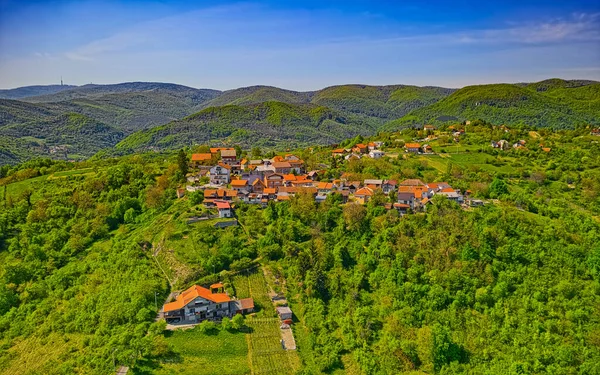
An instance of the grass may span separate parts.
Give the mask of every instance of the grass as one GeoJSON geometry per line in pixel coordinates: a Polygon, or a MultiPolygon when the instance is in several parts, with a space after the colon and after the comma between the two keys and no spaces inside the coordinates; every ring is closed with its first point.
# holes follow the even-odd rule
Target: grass
{"type": "Polygon", "coordinates": [[[71,335],[52,333],[50,335],[42,337],[31,336],[21,341],[17,344],[6,351],[0,351],[0,374],[5,375],[11,375],[15,374],[24,375],[45,374],[61,366],[68,367],[72,370],[73,362],[65,366],[71,352],[82,350],[82,335],[71,335]]]}
{"type": "Polygon", "coordinates": [[[263,274],[259,269],[258,271],[245,275],[239,275],[235,276],[233,282],[237,298],[246,298],[250,297],[254,299],[255,306],[259,317],[275,317],[276,313],[270,298],[268,294],[269,290],[263,274]]]}
{"type": "Polygon", "coordinates": [[[248,361],[248,347],[245,339],[246,334],[239,332],[232,332],[217,330],[210,334],[202,333],[196,329],[171,331],[165,339],[174,351],[171,355],[162,359],[160,363],[152,362],[147,362],[133,370],[134,375],[148,374],[165,375],[177,374],[184,375],[216,374],[223,375],[242,375],[251,373],[248,361]]]}
{"type": "Polygon", "coordinates": [[[62,171],[53,173],[49,178],[53,178],[66,177],[76,175],[82,175],[91,174],[95,171],[94,170],[93,168],[85,168],[81,169],[71,170],[66,171],[62,171]]]}
{"type": "Polygon", "coordinates": [[[28,189],[35,190],[35,185],[44,183],[43,182],[48,178],[48,174],[16,182],[6,185],[7,191],[7,195],[15,196],[20,194],[24,191],[28,189]]]}
{"type": "Polygon", "coordinates": [[[249,318],[246,322],[251,329],[248,340],[250,358],[253,374],[262,374],[285,375],[295,373],[300,367],[300,360],[296,351],[288,351],[283,349],[280,342],[281,336],[279,326],[280,323],[278,318],[249,318]]]}

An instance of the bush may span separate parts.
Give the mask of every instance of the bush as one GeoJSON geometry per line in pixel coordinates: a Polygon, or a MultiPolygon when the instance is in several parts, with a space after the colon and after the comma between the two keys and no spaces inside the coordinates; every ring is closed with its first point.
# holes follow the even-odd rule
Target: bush
{"type": "Polygon", "coordinates": [[[217,327],[215,323],[212,321],[206,320],[204,321],[198,325],[196,329],[200,332],[204,334],[213,334],[217,331],[217,327]]]}

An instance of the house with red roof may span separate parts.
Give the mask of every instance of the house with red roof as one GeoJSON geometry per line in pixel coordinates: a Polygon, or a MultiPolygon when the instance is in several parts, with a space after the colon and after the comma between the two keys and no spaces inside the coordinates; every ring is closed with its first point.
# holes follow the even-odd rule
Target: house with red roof
{"type": "Polygon", "coordinates": [[[229,202],[222,200],[215,200],[214,203],[217,209],[219,216],[219,218],[229,218],[233,217],[233,211],[229,202]]]}
{"type": "Polygon", "coordinates": [[[230,317],[232,314],[230,307],[231,298],[225,293],[213,293],[213,291],[195,284],[181,293],[177,296],[175,301],[167,303],[162,307],[162,315],[168,323],[197,323],[207,319],[214,320],[220,320],[225,317],[230,317]]]}
{"type": "Polygon", "coordinates": [[[239,300],[230,298],[228,294],[224,292],[224,287],[222,283],[216,283],[207,288],[196,285],[190,287],[179,294],[173,302],[166,303],[161,310],[161,316],[169,323],[193,324],[201,322],[205,320],[218,320],[238,314],[251,313],[254,309],[254,302],[252,298],[241,299],[239,300]]]}
{"type": "Polygon", "coordinates": [[[358,203],[363,204],[367,203],[370,199],[374,193],[373,189],[372,189],[368,187],[365,187],[358,189],[354,194],[355,199],[358,203]]]}
{"type": "Polygon", "coordinates": [[[404,147],[406,152],[415,153],[419,153],[420,151],[421,145],[418,143],[406,143],[404,147]]]}
{"type": "Polygon", "coordinates": [[[195,153],[197,154],[192,154],[191,159],[191,163],[190,163],[193,168],[197,168],[203,165],[211,165],[209,164],[213,161],[212,154],[210,153],[195,153]]]}
{"type": "Polygon", "coordinates": [[[360,154],[364,154],[368,152],[368,148],[367,145],[360,143],[358,144],[356,144],[352,149],[353,152],[360,154]]]}

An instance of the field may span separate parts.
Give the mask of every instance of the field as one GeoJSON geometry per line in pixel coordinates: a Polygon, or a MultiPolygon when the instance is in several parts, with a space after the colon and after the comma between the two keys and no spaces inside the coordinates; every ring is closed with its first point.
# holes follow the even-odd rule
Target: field
{"type": "Polygon", "coordinates": [[[250,318],[245,321],[251,329],[248,339],[251,365],[254,374],[258,375],[261,374],[285,375],[294,373],[300,368],[300,361],[296,351],[287,351],[283,349],[280,341],[281,337],[278,318],[250,318]]]}
{"type": "Polygon", "coordinates": [[[258,317],[275,317],[276,313],[268,294],[269,292],[264,276],[261,271],[257,271],[249,274],[250,275],[239,275],[235,276],[233,282],[236,293],[236,297],[241,298],[246,298],[250,297],[254,299],[258,317]]]}
{"type": "Polygon", "coordinates": [[[208,334],[202,333],[196,329],[180,330],[167,333],[166,340],[173,348],[173,354],[169,357],[162,360],[160,364],[149,362],[135,369],[133,373],[137,375],[146,374],[168,375],[173,374],[189,375],[202,374],[239,375],[251,374],[248,362],[248,348],[244,333],[238,332],[234,333],[218,330],[208,334]]]}
{"type": "Polygon", "coordinates": [[[82,347],[81,343],[83,335],[63,335],[54,333],[44,337],[30,337],[20,342],[5,352],[0,351],[0,374],[5,375],[26,375],[43,374],[56,367],[60,368],[69,358],[71,353],[78,351],[82,351],[89,355],[91,354],[82,347]]]}

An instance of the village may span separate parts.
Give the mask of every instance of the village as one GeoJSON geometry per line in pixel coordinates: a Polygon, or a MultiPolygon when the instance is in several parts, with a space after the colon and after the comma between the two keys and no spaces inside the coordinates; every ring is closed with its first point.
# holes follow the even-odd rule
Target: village
{"type": "MultiPolygon", "coordinates": [[[[343,203],[353,202],[365,205],[379,191],[386,195],[395,194],[395,202],[386,204],[385,209],[396,210],[403,215],[408,213],[425,211],[435,195],[443,196],[459,204],[473,206],[482,205],[481,201],[471,199],[469,190],[462,192],[445,182],[424,182],[418,179],[407,179],[403,181],[376,179],[366,179],[362,181],[349,180],[344,173],[339,179],[326,180],[322,178],[323,170],[306,170],[303,160],[294,154],[278,155],[272,158],[251,160],[244,158],[238,159],[235,148],[210,148],[210,153],[192,154],[190,164],[192,172],[187,178],[188,183],[185,190],[181,189],[179,195],[200,190],[204,193],[204,206],[217,209],[219,218],[229,218],[234,216],[232,205],[235,201],[266,206],[270,201],[279,202],[286,201],[299,192],[311,193],[317,203],[325,201],[329,195],[336,193],[340,195],[343,203]],[[200,184],[202,178],[209,183],[200,184]]],[[[357,144],[348,149],[334,149],[331,153],[333,157],[343,161],[367,157],[378,159],[385,155],[381,142],[370,142],[366,144],[357,144]]],[[[432,153],[431,148],[428,144],[406,143],[404,147],[406,153],[432,153]]]]}

